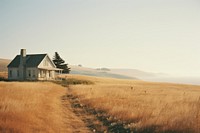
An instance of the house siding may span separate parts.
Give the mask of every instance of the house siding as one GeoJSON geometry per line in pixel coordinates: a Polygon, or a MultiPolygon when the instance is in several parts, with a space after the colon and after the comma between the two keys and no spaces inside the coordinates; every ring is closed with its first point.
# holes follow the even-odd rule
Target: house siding
{"type": "Polygon", "coordinates": [[[29,80],[37,80],[38,78],[38,69],[36,68],[27,68],[26,71],[26,79],[29,80]]]}
{"type": "Polygon", "coordinates": [[[18,68],[8,68],[8,79],[11,80],[16,80],[20,79],[20,73],[18,68]]]}
{"type": "Polygon", "coordinates": [[[45,57],[38,66],[40,68],[53,68],[51,67],[55,68],[56,67],[51,61],[49,57],[50,56],[45,56],[45,57]]]}
{"type": "Polygon", "coordinates": [[[38,79],[41,80],[51,80],[55,79],[55,71],[51,70],[45,70],[41,68],[47,68],[45,69],[51,68],[55,68],[55,66],[51,60],[48,55],[41,61],[41,62],[38,66],[39,70],[38,68],[38,79]]]}

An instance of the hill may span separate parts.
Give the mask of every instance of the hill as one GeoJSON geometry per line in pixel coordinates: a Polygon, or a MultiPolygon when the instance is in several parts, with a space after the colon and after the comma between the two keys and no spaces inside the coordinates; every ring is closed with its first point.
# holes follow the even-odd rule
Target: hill
{"type": "Polygon", "coordinates": [[[134,76],[140,78],[141,79],[146,78],[150,78],[163,76],[166,74],[157,73],[147,72],[135,69],[110,69],[110,73],[112,73],[124,75],[132,77],[134,76]]]}
{"type": "Polygon", "coordinates": [[[102,77],[106,77],[122,79],[136,79],[148,81],[159,82],[166,82],[184,84],[189,84],[200,85],[200,77],[184,76],[174,76],[163,73],[158,73],[148,72],[140,70],[134,69],[122,69],[104,68],[97,68],[95,69],[71,65],[71,74],[75,74],[93,76],[102,77]]]}
{"type": "Polygon", "coordinates": [[[109,71],[110,70],[105,68],[101,69],[95,69],[83,67],[71,65],[69,66],[71,69],[70,74],[86,75],[89,76],[104,77],[116,78],[121,79],[139,79],[135,77],[134,76],[130,76],[116,73],[112,73],[109,71]]]}
{"type": "Polygon", "coordinates": [[[155,73],[147,72],[135,69],[120,69],[104,68],[97,68],[97,69],[82,67],[73,65],[69,66],[71,67],[71,72],[69,73],[74,74],[76,74],[92,76],[103,77],[107,77],[123,79],[145,79],[159,77],[163,76],[165,74],[155,73]]]}
{"type": "Polygon", "coordinates": [[[4,59],[0,58],[0,72],[8,71],[7,70],[7,66],[10,62],[12,60],[6,59],[4,59]]]}

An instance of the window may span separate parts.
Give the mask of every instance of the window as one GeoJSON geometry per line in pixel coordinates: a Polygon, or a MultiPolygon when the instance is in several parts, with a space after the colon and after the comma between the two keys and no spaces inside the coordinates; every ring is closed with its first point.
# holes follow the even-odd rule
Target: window
{"type": "Polygon", "coordinates": [[[10,77],[12,77],[12,70],[10,70],[10,77]]]}
{"type": "Polygon", "coordinates": [[[31,70],[28,70],[28,76],[31,77],[31,70]]]}

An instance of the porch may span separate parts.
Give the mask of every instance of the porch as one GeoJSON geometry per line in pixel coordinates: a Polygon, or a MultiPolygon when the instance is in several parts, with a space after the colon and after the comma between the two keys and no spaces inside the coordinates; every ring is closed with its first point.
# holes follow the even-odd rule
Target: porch
{"type": "Polygon", "coordinates": [[[38,68],[38,80],[55,80],[57,76],[57,75],[62,74],[62,69],[54,68],[38,68]]]}

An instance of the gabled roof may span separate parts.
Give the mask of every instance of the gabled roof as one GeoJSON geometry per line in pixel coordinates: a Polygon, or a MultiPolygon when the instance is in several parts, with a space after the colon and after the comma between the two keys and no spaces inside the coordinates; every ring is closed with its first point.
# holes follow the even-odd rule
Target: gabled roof
{"type": "MultiPolygon", "coordinates": [[[[34,54],[30,55],[26,55],[26,67],[37,67],[45,57],[46,56],[48,55],[46,54],[34,54]]],[[[17,55],[11,62],[7,67],[19,67],[20,63],[20,55],[17,55]]]]}

